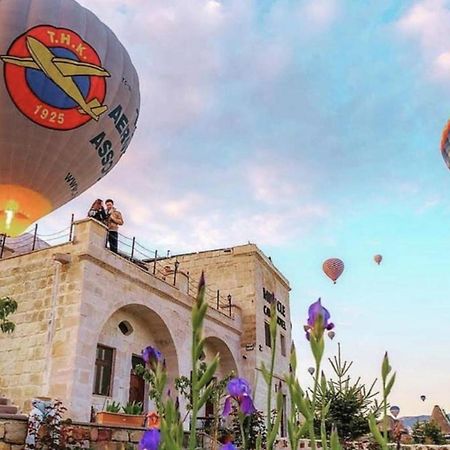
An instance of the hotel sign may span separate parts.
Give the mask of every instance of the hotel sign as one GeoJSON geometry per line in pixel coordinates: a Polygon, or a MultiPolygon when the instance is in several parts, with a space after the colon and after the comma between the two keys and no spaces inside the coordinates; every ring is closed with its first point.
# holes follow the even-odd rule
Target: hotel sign
{"type": "Polygon", "coordinates": [[[271,303],[275,302],[276,306],[277,316],[277,321],[278,325],[286,331],[286,323],[285,319],[286,311],[286,307],[277,299],[273,293],[267,290],[263,286],[263,297],[266,302],[263,307],[263,311],[266,316],[270,318],[271,314],[270,307],[271,303]]]}

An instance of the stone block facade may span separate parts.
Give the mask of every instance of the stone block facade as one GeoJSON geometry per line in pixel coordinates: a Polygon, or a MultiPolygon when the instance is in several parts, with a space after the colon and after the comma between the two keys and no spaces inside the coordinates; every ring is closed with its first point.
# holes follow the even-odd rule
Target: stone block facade
{"type": "MultiPolygon", "coordinates": [[[[255,390],[255,402],[258,409],[265,410],[267,390],[260,369],[263,362],[269,367],[271,350],[266,341],[266,329],[269,318],[269,300],[274,298],[277,303],[278,326],[277,349],[275,364],[274,393],[278,387],[279,381],[287,402],[287,388],[283,382],[285,376],[289,368],[289,357],[291,345],[291,325],[289,295],[290,287],[288,281],[256,245],[251,244],[189,254],[175,255],[165,260],[168,264],[172,265],[177,261],[179,270],[195,278],[199,278],[203,270],[207,284],[213,292],[218,292],[225,296],[231,295],[232,302],[242,310],[241,345],[243,375],[251,382],[255,390]]],[[[222,307],[226,309],[226,302],[222,307]]]]}
{"type": "MultiPolygon", "coordinates": [[[[169,372],[169,385],[180,375],[190,376],[191,335],[190,320],[193,301],[193,280],[199,280],[201,270],[205,271],[209,292],[220,292],[220,304],[208,309],[204,330],[206,359],[219,353],[221,357],[218,378],[231,372],[249,379],[255,391],[257,407],[264,411],[266,390],[259,370],[261,362],[269,363],[270,349],[266,344],[265,329],[269,299],[274,297],[278,303],[279,329],[284,341],[282,350],[281,338],[277,336],[277,355],[275,367],[275,384],[282,380],[287,371],[291,338],[291,329],[288,282],[259,249],[252,244],[224,249],[179,256],[158,261],[158,267],[178,265],[178,272],[159,270],[153,275],[152,262],[137,264],[105,249],[106,229],[96,221],[87,219],[74,223],[74,237],[71,242],[0,260],[0,296],[10,296],[18,302],[18,309],[12,318],[17,329],[12,335],[0,335],[0,394],[9,397],[25,412],[29,411],[31,399],[40,396],[59,398],[68,409],[68,416],[75,420],[89,421],[92,409],[102,410],[109,401],[127,402],[131,396],[132,384],[131,374],[133,365],[146,345],[154,345],[164,354],[169,372]],[[101,349],[112,354],[112,373],[99,378],[103,361],[99,355],[101,349]],[[94,393],[98,383],[102,384],[103,394],[94,393]]],[[[153,408],[146,400],[145,409],[153,408]]]]}

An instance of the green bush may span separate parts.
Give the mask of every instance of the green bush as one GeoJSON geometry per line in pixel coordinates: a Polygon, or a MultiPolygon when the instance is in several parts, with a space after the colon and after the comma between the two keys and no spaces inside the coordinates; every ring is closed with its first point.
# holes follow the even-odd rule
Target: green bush
{"type": "Polygon", "coordinates": [[[442,445],[446,443],[445,437],[436,423],[432,421],[428,422],[418,422],[413,426],[412,435],[414,443],[419,444],[429,444],[442,445]]]}

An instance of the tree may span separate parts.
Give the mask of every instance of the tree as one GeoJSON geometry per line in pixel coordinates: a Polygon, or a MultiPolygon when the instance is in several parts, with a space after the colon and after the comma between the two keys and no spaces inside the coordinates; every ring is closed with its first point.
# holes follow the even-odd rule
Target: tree
{"type": "MultiPolygon", "coordinates": [[[[328,412],[324,418],[327,435],[331,434],[333,426],[337,427],[338,435],[342,441],[353,440],[369,432],[368,417],[370,413],[378,415],[380,410],[380,406],[374,397],[379,393],[374,391],[375,379],[368,389],[359,376],[354,382],[348,373],[353,363],[354,362],[342,361],[341,354],[340,343],[338,346],[338,355],[328,359],[337,379],[330,378],[324,383],[319,383],[319,395],[316,410],[318,418],[322,419],[322,412],[328,408],[324,407],[329,405],[328,412]]],[[[315,428],[320,435],[320,424],[321,420],[316,420],[315,428]]]]}
{"type": "Polygon", "coordinates": [[[0,297],[0,331],[3,333],[12,333],[15,328],[15,324],[11,321],[7,319],[8,316],[16,311],[18,306],[16,301],[9,297],[0,297]]]}
{"type": "Polygon", "coordinates": [[[428,422],[418,422],[413,426],[412,435],[414,443],[419,444],[431,444],[442,445],[446,442],[445,438],[438,425],[433,421],[428,422]]]}

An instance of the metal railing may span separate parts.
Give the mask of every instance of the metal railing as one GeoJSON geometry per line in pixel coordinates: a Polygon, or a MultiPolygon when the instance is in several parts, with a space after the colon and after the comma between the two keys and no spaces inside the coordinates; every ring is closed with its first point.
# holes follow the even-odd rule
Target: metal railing
{"type": "MultiPolygon", "coordinates": [[[[158,253],[158,250],[151,250],[139,243],[135,237],[131,237],[118,233],[118,250],[117,254],[127,259],[153,275],[169,284],[176,286],[180,275],[180,264],[179,260],[171,261],[170,250],[158,253]],[[165,254],[167,256],[160,256],[165,254]]],[[[233,304],[231,294],[224,296],[220,291],[206,287],[205,291],[205,295],[209,305],[228,317],[232,317],[233,304]]],[[[191,298],[196,298],[199,280],[195,279],[187,272],[183,272],[183,275],[187,277],[187,293],[191,298]]],[[[105,247],[109,241],[107,236],[105,247]]]]}
{"type": "Polygon", "coordinates": [[[9,237],[4,234],[0,235],[0,260],[4,257],[6,248],[10,248],[12,251],[12,256],[19,255],[66,243],[71,242],[73,237],[73,230],[74,216],[72,213],[70,224],[67,228],[51,234],[39,234],[39,225],[35,224],[33,231],[26,233],[19,237],[15,238],[9,237]]]}
{"type": "MultiPolygon", "coordinates": [[[[199,281],[191,276],[188,271],[181,273],[180,262],[175,258],[173,262],[169,250],[160,253],[156,250],[150,250],[137,241],[136,237],[131,237],[118,233],[118,255],[127,259],[152,275],[171,285],[178,287],[182,284],[181,278],[184,278],[186,284],[186,292],[191,298],[196,298],[199,281]]],[[[13,251],[12,256],[19,255],[46,248],[47,248],[73,241],[74,221],[74,214],[72,214],[69,226],[61,231],[49,234],[40,234],[38,223],[34,227],[33,232],[26,233],[18,238],[12,238],[0,234],[0,260],[4,257],[5,249],[10,247],[13,251]]],[[[210,306],[228,317],[232,317],[233,304],[231,294],[223,295],[220,290],[214,290],[206,286],[205,295],[210,306]]],[[[108,235],[104,246],[108,246],[108,235]]]]}

